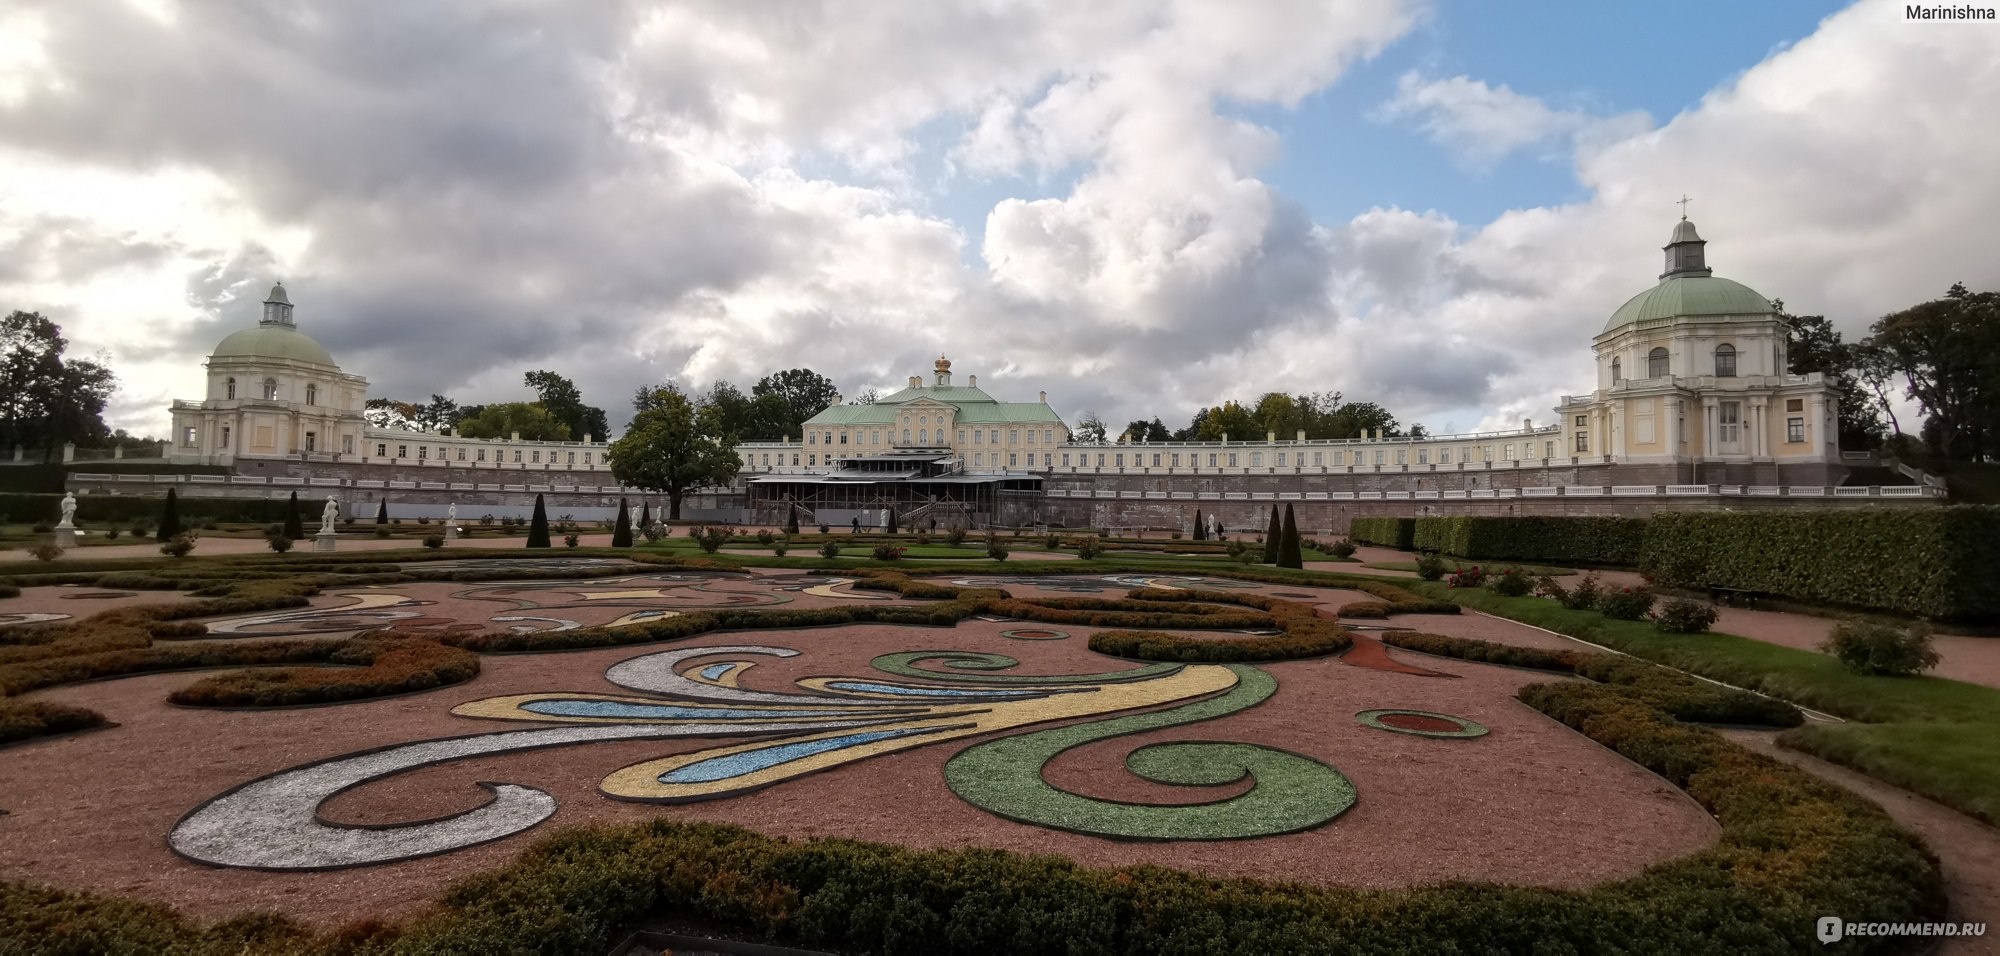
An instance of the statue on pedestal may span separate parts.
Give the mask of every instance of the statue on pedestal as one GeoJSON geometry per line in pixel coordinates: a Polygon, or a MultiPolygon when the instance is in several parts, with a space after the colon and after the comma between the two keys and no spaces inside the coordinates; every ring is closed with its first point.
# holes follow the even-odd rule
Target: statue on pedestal
{"type": "Polygon", "coordinates": [[[58,527],[63,528],[74,528],[74,515],[77,507],[77,503],[73,493],[66,492],[60,503],[60,519],[58,527]]]}
{"type": "Polygon", "coordinates": [[[322,526],[318,534],[326,535],[335,534],[334,527],[337,518],[339,507],[336,499],[330,496],[325,501],[322,512],[322,526]]]}

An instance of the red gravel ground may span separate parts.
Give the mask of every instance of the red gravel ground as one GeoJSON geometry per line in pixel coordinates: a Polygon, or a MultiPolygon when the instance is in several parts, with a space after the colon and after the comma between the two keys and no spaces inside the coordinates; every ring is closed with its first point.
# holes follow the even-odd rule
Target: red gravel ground
{"type": "Polygon", "coordinates": [[[132,591],[82,586],[25,587],[17,598],[0,599],[0,615],[20,613],[47,613],[64,614],[74,617],[86,617],[111,608],[161,604],[182,603],[191,599],[185,593],[170,591],[132,591]]]}
{"type": "MultiPolygon", "coordinates": [[[[1355,808],[1325,827],[1301,834],[1237,842],[1131,843],[1064,833],[1003,821],[955,797],[942,781],[942,764],[967,743],[958,741],[863,761],[737,798],[672,807],[619,803],[595,792],[603,775],[635,761],[700,746],[695,742],[626,742],[548,749],[420,769],[350,791],[325,806],[327,818],[355,824],[413,820],[471,808],[486,798],[474,781],[507,781],[550,790],[563,805],[552,825],[662,817],[727,821],[786,836],[839,835],[929,847],[971,845],[1060,854],[1094,865],[1153,863],[1208,872],[1377,888],[1470,879],[1576,888],[1635,873],[1649,864],[1695,851],[1715,839],[1714,823],[1679,790],[1515,701],[1517,687],[1545,676],[1454,661],[1420,660],[1458,680],[1384,672],[1325,659],[1265,665],[1281,684],[1271,701],[1223,719],[1094,744],[1065,754],[1047,768],[1048,779],[1094,797],[1169,802],[1226,797],[1231,788],[1189,790],[1149,783],[1122,770],[1122,757],[1141,744],[1178,739],[1241,740],[1293,750],[1327,762],[1351,777],[1361,797],[1355,808]],[[1387,733],[1355,723],[1356,711],[1401,707],[1451,714],[1486,724],[1491,735],[1466,741],[1387,733]]],[[[321,922],[409,915],[456,876],[504,863],[534,838],[532,833],[433,858],[325,873],[270,873],[209,868],[171,855],[163,837],[182,814],[231,785],[306,761],[430,737],[532,726],[453,717],[453,704],[491,695],[550,690],[615,691],[601,676],[607,666],[659,647],[484,658],[482,675],[467,684],[413,696],[339,706],[258,712],[221,712],[169,707],[163,696],[194,678],[182,673],[61,687],[36,696],[98,709],[120,727],[0,749],[0,778],[13,783],[0,798],[0,876],[135,895],[214,915],[268,906],[321,922]]],[[[746,686],[779,690],[803,675],[869,674],[868,659],[887,651],[966,648],[1022,658],[1025,674],[1110,670],[1112,661],[1086,651],[1089,628],[1065,627],[1072,639],[1028,643],[999,636],[1011,623],[970,622],[953,629],[863,626],[716,635],[684,644],[766,643],[805,650],[801,658],[763,660],[745,676],[746,686]]]]}

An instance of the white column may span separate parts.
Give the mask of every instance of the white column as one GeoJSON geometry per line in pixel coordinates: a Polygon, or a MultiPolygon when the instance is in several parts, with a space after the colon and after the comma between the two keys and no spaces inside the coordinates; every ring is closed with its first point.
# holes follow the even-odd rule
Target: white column
{"type": "Polygon", "coordinates": [[[1669,457],[1677,457],[1679,453],[1680,411],[1682,400],[1679,396],[1668,396],[1663,403],[1663,411],[1666,418],[1665,429],[1666,445],[1669,457]]]}
{"type": "Polygon", "coordinates": [[[1712,398],[1704,398],[1703,403],[1703,429],[1704,433],[1703,452],[1703,459],[1713,459],[1717,453],[1716,431],[1719,419],[1717,401],[1712,398]]]}

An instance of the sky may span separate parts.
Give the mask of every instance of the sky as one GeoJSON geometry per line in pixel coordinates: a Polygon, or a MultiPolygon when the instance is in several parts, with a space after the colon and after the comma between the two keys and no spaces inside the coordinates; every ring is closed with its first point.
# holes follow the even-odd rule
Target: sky
{"type": "Polygon", "coordinates": [[[1903,3],[1492,4],[1461,0],[738,2],[14,0],[0,6],[0,306],[54,317],[80,353],[106,355],[121,383],[106,419],[137,434],[166,434],[170,399],[201,397],[204,357],[227,332],[252,325],[273,280],[284,280],[300,324],[379,397],[529,400],[522,373],[546,367],[569,376],[620,425],[636,387],[671,380],[694,389],[809,366],[848,394],[893,390],[944,354],[1002,401],[1048,396],[1063,419],[1186,421],[1197,408],[1274,391],[1341,392],[1443,433],[1549,421],[1560,398],[1591,387],[1590,338],[1621,303],[1652,285],[1683,195],[1716,271],[1856,336],[1879,316],[1940,295],[1953,283],[2000,289],[1991,223],[2000,218],[1999,23],[1905,20],[1903,3]]]}

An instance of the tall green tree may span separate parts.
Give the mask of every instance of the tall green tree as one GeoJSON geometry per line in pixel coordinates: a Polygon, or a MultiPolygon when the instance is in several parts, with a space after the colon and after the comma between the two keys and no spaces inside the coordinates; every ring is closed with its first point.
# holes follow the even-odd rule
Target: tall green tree
{"type": "Polygon", "coordinates": [[[553,371],[537,370],[525,373],[524,384],[536,391],[540,402],[566,430],[563,440],[580,441],[587,435],[599,441],[607,439],[609,428],[605,412],[600,408],[584,404],[580,391],[571,380],[553,371]]]}
{"type": "Polygon", "coordinates": [[[1271,512],[1269,525],[1265,536],[1263,558],[1262,563],[1271,564],[1276,564],[1279,558],[1282,530],[1279,509],[1274,505],[1271,512]]]}
{"type": "Polygon", "coordinates": [[[1126,427],[1120,438],[1132,442],[1161,442],[1173,440],[1172,434],[1157,417],[1150,420],[1132,420],[1126,427]]]}
{"type": "Polygon", "coordinates": [[[476,415],[460,419],[457,432],[464,437],[486,439],[505,439],[518,432],[523,440],[540,441],[561,441],[570,440],[571,429],[539,402],[507,402],[482,406],[476,415]]]}
{"type": "Polygon", "coordinates": [[[1840,448],[1857,450],[1876,448],[1886,437],[1887,431],[1877,399],[1864,387],[1859,369],[1862,364],[1859,345],[1847,343],[1825,316],[1799,316],[1784,312],[1782,300],[1774,301],[1787,335],[1787,372],[1797,375],[1820,373],[1836,392],[1840,448]]]}
{"type": "Polygon", "coordinates": [[[611,543],[611,547],[628,548],[634,545],[633,529],[626,499],[621,498],[611,543]]]}
{"type": "Polygon", "coordinates": [[[1194,439],[1202,441],[1221,441],[1226,434],[1231,441],[1261,440],[1264,436],[1264,430],[1251,413],[1237,402],[1227,401],[1213,409],[1205,409],[1207,415],[1198,415],[1201,423],[1194,439]]]}
{"type": "Polygon", "coordinates": [[[102,445],[112,434],[101,418],[116,385],[116,377],[105,362],[66,357],[68,343],[57,324],[38,313],[16,311],[0,322],[0,446],[41,447],[44,461],[52,460],[60,444],[102,445]]]}
{"type": "Polygon", "coordinates": [[[286,538],[296,541],[304,539],[306,535],[304,530],[298,495],[297,491],[292,491],[286,504],[282,532],[286,538]]]}
{"type": "Polygon", "coordinates": [[[1303,569],[1302,544],[1293,505],[1286,503],[1279,550],[1275,563],[1279,568],[1303,569]]]}
{"type": "Polygon", "coordinates": [[[751,395],[756,398],[774,396],[783,406],[783,417],[777,421],[760,423],[768,426],[775,425],[786,435],[797,437],[802,433],[804,422],[833,404],[840,396],[837,388],[832,381],[809,369],[795,368],[774,373],[765,377],[753,386],[751,395]]]}
{"type": "Polygon", "coordinates": [[[734,479],[740,462],[721,430],[713,409],[699,409],[683,395],[668,392],[634,418],[623,437],[609,447],[612,474],[623,484],[666,494],[670,519],[679,519],[683,498],[695,488],[728,484],[734,479]]]}
{"type": "Polygon", "coordinates": [[[1944,297],[1885,316],[1873,324],[1867,344],[1885,368],[1905,381],[1905,396],[1916,401],[1926,418],[1925,436],[1935,452],[1951,460],[1981,461],[2000,451],[2000,370],[2000,292],[1971,293],[1961,284],[1954,284],[1944,297]]]}
{"type": "Polygon", "coordinates": [[[1082,444],[1104,444],[1107,439],[1106,425],[1094,411],[1086,411],[1072,435],[1072,441],[1082,444]]]}

